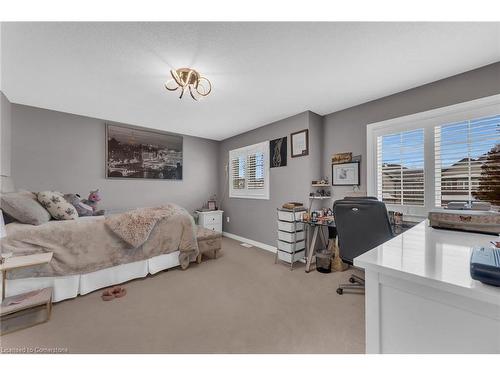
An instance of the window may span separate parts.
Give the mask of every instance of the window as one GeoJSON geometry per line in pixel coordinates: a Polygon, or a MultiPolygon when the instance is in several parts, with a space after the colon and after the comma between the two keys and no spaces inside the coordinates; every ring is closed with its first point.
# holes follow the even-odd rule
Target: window
{"type": "Polygon", "coordinates": [[[484,200],[500,206],[500,114],[483,118],[436,126],[434,131],[435,139],[434,145],[435,153],[435,206],[442,207],[452,201],[468,202],[474,200],[484,200]]]}
{"type": "Polygon", "coordinates": [[[377,194],[379,199],[389,204],[419,206],[424,206],[424,129],[417,129],[415,130],[402,132],[394,134],[379,136],[377,142],[377,173],[378,177],[377,194]]]}
{"type": "Polygon", "coordinates": [[[388,208],[400,211],[407,215],[421,217],[427,216],[428,211],[436,207],[445,207],[450,201],[484,201],[500,208],[500,94],[450,106],[367,125],[367,195],[376,195],[387,204],[388,208]]]}
{"type": "Polygon", "coordinates": [[[230,197],[235,198],[269,199],[269,142],[265,142],[229,151],[229,181],[230,197]]]}

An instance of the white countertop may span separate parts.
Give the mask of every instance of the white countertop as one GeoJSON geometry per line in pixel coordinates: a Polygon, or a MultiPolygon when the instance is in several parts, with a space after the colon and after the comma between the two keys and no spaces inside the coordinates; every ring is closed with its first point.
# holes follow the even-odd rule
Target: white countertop
{"type": "Polygon", "coordinates": [[[500,287],[486,285],[471,279],[469,268],[471,251],[473,246],[490,246],[489,242],[498,236],[430,228],[426,220],[398,236],[375,248],[355,258],[354,265],[359,267],[422,284],[468,297],[492,303],[500,306],[500,287]]]}

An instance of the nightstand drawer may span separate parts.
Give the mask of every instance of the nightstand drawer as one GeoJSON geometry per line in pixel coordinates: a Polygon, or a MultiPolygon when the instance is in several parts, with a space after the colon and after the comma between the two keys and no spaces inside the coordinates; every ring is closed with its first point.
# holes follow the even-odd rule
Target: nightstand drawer
{"type": "Polygon", "coordinates": [[[219,222],[219,224],[215,224],[206,226],[205,228],[211,230],[218,232],[222,232],[222,226],[219,222]]]}
{"type": "Polygon", "coordinates": [[[205,225],[218,224],[222,223],[222,215],[218,214],[217,214],[205,215],[203,220],[204,224],[205,225]]]}

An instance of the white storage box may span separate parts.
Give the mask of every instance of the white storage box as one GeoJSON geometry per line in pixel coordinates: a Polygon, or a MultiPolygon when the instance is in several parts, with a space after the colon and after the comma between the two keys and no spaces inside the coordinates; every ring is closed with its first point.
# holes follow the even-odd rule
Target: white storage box
{"type": "Polygon", "coordinates": [[[292,233],[282,231],[278,231],[278,239],[283,241],[290,242],[301,241],[305,239],[304,231],[300,231],[295,233],[295,235],[292,231],[292,233]]]}
{"type": "Polygon", "coordinates": [[[304,223],[300,222],[292,222],[282,221],[278,221],[278,230],[283,231],[289,232],[300,231],[304,230],[304,223]]]}
{"type": "Polygon", "coordinates": [[[278,218],[279,220],[291,222],[301,220],[302,216],[305,211],[306,210],[297,211],[296,209],[295,213],[295,217],[294,218],[294,213],[293,211],[283,210],[278,210],[278,218]]]}
{"type": "Polygon", "coordinates": [[[299,251],[305,248],[305,241],[298,242],[294,244],[294,243],[285,242],[285,241],[278,240],[278,249],[284,251],[291,253],[294,249],[296,250],[294,251],[299,251]]]}
{"type": "MultiPolygon", "coordinates": [[[[278,257],[280,260],[285,262],[290,263],[292,262],[292,254],[287,252],[282,251],[278,251],[278,257]]],[[[295,262],[305,257],[305,251],[303,250],[300,251],[295,253],[294,257],[293,258],[293,262],[295,262]]]]}

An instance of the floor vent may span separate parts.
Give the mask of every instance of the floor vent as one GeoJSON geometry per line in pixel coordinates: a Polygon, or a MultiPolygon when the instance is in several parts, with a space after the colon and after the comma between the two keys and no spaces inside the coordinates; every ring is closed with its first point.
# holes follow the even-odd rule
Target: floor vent
{"type": "Polygon", "coordinates": [[[247,243],[240,243],[240,245],[244,247],[249,248],[253,247],[254,246],[247,243]]]}

